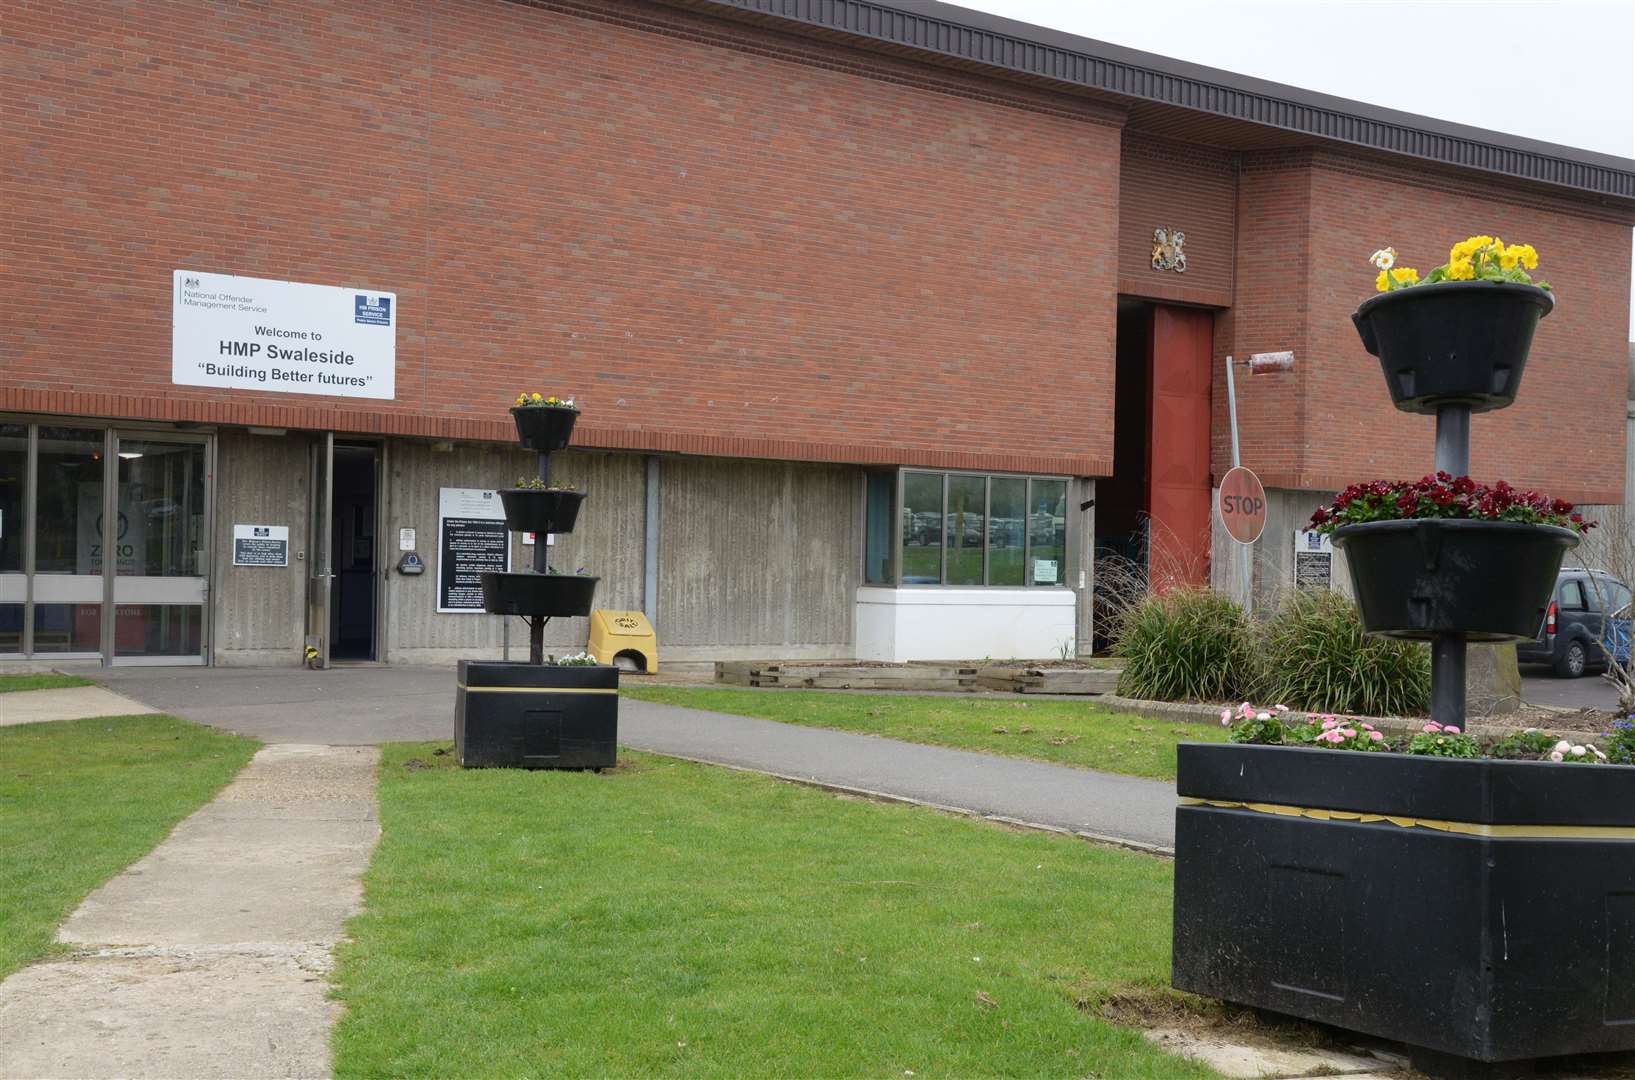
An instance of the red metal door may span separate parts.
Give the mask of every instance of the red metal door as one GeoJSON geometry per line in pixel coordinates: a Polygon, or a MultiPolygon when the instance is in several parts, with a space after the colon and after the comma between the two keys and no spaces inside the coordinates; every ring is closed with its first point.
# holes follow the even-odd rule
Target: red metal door
{"type": "Polygon", "coordinates": [[[1148,371],[1150,384],[1148,506],[1150,518],[1149,573],[1154,588],[1204,584],[1208,580],[1211,521],[1210,460],[1212,313],[1207,310],[1154,305],[1148,371]]]}

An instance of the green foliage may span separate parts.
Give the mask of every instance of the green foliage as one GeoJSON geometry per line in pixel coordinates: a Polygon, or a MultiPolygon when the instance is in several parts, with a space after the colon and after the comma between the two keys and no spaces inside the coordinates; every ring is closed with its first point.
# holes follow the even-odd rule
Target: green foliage
{"type": "Polygon", "coordinates": [[[1422,715],[1429,702],[1430,670],[1428,650],[1420,644],[1365,637],[1355,603],[1342,595],[1328,590],[1303,590],[1290,593],[1262,632],[1261,643],[1269,676],[1270,697],[1291,707],[1316,712],[1387,716],[1422,715]]]}
{"type": "Polygon", "coordinates": [[[1118,628],[1115,652],[1126,661],[1118,686],[1119,694],[1145,699],[1174,702],[1244,700],[1256,698],[1263,681],[1250,620],[1241,607],[1230,598],[1212,591],[1194,588],[1145,597],[1123,614],[1118,628]]]}
{"type": "Polygon", "coordinates": [[[764,777],[623,751],[618,768],[598,774],[455,768],[446,743],[384,747],[379,796],[382,836],[365,878],[365,903],[340,947],[333,991],[346,1007],[332,1041],[337,1077],[922,1077],[1081,1076],[1199,1080],[1215,1074],[1102,1017],[1100,1001],[1125,987],[1168,984],[1172,863],[1055,835],[1022,834],[924,809],[849,800],[764,777]]]}
{"type": "MultiPolygon", "coordinates": [[[[1235,723],[1231,723],[1230,742],[1258,745],[1282,745],[1290,741],[1279,712],[1254,711],[1251,707],[1235,723]]],[[[1230,714],[1223,713],[1223,723],[1228,723],[1230,714]]]]}
{"type": "Polygon", "coordinates": [[[1402,751],[1411,755],[1459,758],[1477,758],[1482,756],[1481,747],[1474,737],[1461,733],[1450,734],[1446,731],[1427,732],[1414,734],[1402,751]]]}
{"type": "Polygon", "coordinates": [[[257,742],[159,714],[37,723],[0,728],[0,882],[0,977],[49,951],[56,926],[94,888],[155,847],[178,822],[211,798],[255,753],[257,742]]]}
{"type": "Polygon", "coordinates": [[[1512,759],[1535,760],[1547,756],[1558,741],[1557,737],[1549,732],[1534,728],[1530,728],[1507,735],[1488,748],[1487,756],[1496,759],[1512,759]]]}
{"type": "Polygon", "coordinates": [[[94,685],[93,681],[82,677],[52,673],[25,673],[13,675],[0,675],[0,693],[79,687],[94,685]]]}

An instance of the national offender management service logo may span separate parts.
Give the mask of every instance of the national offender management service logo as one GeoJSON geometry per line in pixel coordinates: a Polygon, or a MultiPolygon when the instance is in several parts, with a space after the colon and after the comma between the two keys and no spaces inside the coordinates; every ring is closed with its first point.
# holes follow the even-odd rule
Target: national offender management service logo
{"type": "Polygon", "coordinates": [[[184,277],[183,281],[184,287],[191,288],[198,288],[201,283],[199,278],[195,277],[184,277]]]}
{"type": "Polygon", "coordinates": [[[391,298],[383,296],[373,297],[363,294],[355,295],[355,322],[359,324],[385,326],[391,326],[391,298]]]}

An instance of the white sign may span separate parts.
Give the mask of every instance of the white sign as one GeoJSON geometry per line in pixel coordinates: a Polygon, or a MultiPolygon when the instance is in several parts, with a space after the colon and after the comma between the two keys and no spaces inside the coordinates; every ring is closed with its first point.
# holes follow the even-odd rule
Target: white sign
{"type": "Polygon", "coordinates": [[[1055,584],[1058,580],[1058,560],[1034,559],[1034,584],[1055,584]]]}
{"type": "Polygon", "coordinates": [[[233,566],[263,566],[288,567],[289,533],[288,526],[241,524],[235,523],[233,527],[233,566]]]}
{"type": "Polygon", "coordinates": [[[1294,566],[1296,587],[1301,589],[1332,588],[1333,558],[1333,547],[1330,535],[1311,530],[1297,529],[1294,533],[1294,566]]]}
{"type": "MultiPolygon", "coordinates": [[[[533,546],[536,541],[536,533],[529,531],[525,531],[522,535],[522,541],[525,546],[533,546]]],[[[555,534],[547,534],[547,546],[554,546],[555,542],[555,534]]]]}
{"type": "Polygon", "coordinates": [[[386,399],[395,397],[396,294],[183,270],[173,272],[173,315],[172,380],[173,384],[292,393],[386,399]]]}
{"type": "Polygon", "coordinates": [[[416,529],[406,527],[399,530],[399,551],[406,552],[415,550],[416,546],[416,529]]]}
{"type": "Polygon", "coordinates": [[[494,489],[439,488],[438,575],[437,609],[438,613],[480,613],[484,611],[481,582],[482,573],[509,570],[511,534],[505,522],[503,505],[494,489]]]}

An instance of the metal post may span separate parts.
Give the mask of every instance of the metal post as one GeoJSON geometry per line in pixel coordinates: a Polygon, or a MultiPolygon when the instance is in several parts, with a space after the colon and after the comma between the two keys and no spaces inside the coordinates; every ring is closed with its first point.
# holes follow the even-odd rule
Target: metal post
{"type": "MultiPolygon", "coordinates": [[[[530,630],[530,664],[543,665],[544,659],[543,630],[548,617],[532,616],[528,619],[530,630]]],[[[549,551],[547,534],[536,533],[534,543],[533,568],[536,573],[549,573],[548,559],[549,551]]],[[[551,469],[549,452],[539,452],[538,457],[538,478],[544,486],[550,485],[551,469]]]]}
{"type": "MultiPolygon", "coordinates": [[[[1234,573],[1238,583],[1236,598],[1246,613],[1253,610],[1253,545],[1232,542],[1234,573]]],[[[1239,467],[1241,462],[1235,390],[1234,359],[1229,355],[1225,359],[1229,410],[1232,463],[1234,468],[1239,467]]]]}
{"type": "MultiPolygon", "coordinates": [[[[1467,653],[1465,640],[1457,635],[1440,635],[1432,641],[1431,719],[1443,725],[1465,726],[1467,653]]],[[[1440,406],[1436,414],[1435,469],[1457,477],[1469,474],[1470,406],[1460,404],[1440,406]]]]}

